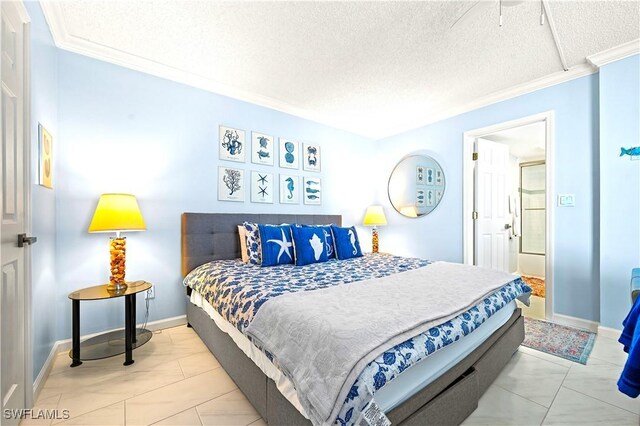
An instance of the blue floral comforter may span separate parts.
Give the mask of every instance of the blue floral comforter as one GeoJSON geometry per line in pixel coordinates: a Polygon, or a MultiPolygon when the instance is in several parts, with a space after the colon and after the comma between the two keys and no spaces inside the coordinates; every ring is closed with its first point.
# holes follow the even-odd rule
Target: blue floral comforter
{"type": "MultiPolygon", "coordinates": [[[[291,265],[283,265],[266,268],[243,263],[239,260],[226,260],[210,262],[195,269],[185,278],[183,283],[201,294],[219,314],[243,333],[263,304],[272,298],[288,293],[313,290],[381,277],[426,266],[432,262],[426,260],[385,255],[367,255],[363,257],[341,261],[335,260],[298,267],[291,265]]],[[[472,332],[497,311],[518,297],[532,290],[518,278],[490,295],[480,303],[460,315],[386,351],[364,369],[350,390],[335,424],[343,426],[355,424],[361,412],[369,405],[375,392],[402,372],[427,356],[472,332]]]]}

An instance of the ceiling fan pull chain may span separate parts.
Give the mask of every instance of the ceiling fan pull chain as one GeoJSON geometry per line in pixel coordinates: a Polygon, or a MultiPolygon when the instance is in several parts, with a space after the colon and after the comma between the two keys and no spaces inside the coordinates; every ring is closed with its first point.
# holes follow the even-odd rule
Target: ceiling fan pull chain
{"type": "Polygon", "coordinates": [[[499,26],[502,27],[503,25],[502,7],[502,0],[499,0],[499,26]]]}
{"type": "Polygon", "coordinates": [[[543,0],[541,0],[540,3],[541,7],[540,14],[540,25],[543,26],[545,22],[544,7],[543,0]]]}

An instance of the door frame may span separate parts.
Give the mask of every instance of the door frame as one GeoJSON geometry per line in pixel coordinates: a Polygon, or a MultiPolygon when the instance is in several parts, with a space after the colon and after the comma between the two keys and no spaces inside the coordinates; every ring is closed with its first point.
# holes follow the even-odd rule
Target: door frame
{"type": "MultiPolygon", "coordinates": [[[[31,126],[31,20],[22,0],[18,0],[13,3],[22,22],[23,42],[23,151],[23,158],[24,216],[25,232],[32,236],[31,191],[32,193],[31,154],[32,131],[31,126]]],[[[31,246],[26,246],[24,253],[24,344],[25,370],[24,374],[25,408],[32,408],[34,403],[33,372],[32,333],[32,305],[31,246]]]]}
{"type": "Polygon", "coordinates": [[[554,253],[555,179],[555,112],[551,110],[540,113],[468,131],[463,133],[463,233],[463,254],[464,264],[474,265],[474,220],[472,215],[474,207],[474,169],[475,165],[473,160],[474,144],[475,139],[479,138],[498,132],[539,122],[544,122],[546,126],[545,156],[546,166],[545,181],[546,191],[546,216],[545,223],[546,227],[545,246],[545,281],[546,293],[552,297],[545,297],[545,319],[552,319],[554,315],[553,291],[554,285],[553,267],[554,253]]]}

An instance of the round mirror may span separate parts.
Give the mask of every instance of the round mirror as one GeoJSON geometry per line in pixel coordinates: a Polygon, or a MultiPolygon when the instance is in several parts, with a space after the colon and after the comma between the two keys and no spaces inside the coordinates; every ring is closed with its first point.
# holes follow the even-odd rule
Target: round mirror
{"type": "Polygon", "coordinates": [[[423,216],[432,212],[442,200],[446,186],[444,173],[439,163],[430,156],[422,155],[409,155],[401,160],[395,167],[390,176],[388,186],[388,195],[391,203],[395,210],[404,216],[414,218],[423,216]]]}

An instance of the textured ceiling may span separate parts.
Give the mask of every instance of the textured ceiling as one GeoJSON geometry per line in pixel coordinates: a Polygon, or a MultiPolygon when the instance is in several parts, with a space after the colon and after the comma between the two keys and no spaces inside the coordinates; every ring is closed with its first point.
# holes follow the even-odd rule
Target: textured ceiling
{"type": "MultiPolygon", "coordinates": [[[[499,28],[497,2],[485,5],[462,25],[450,26],[475,1],[371,2],[290,2],[143,1],[67,0],[56,4],[66,33],[75,38],[200,76],[238,93],[248,94],[278,105],[280,109],[314,118],[328,124],[372,137],[382,137],[430,122],[431,118],[487,95],[561,71],[562,67],[549,26],[539,24],[540,1],[529,1],[503,9],[504,25],[499,28]]],[[[548,1],[548,5],[555,22],[560,44],[570,66],[585,64],[584,57],[638,38],[640,34],[640,2],[600,1],[574,2],[548,1]]]]}

